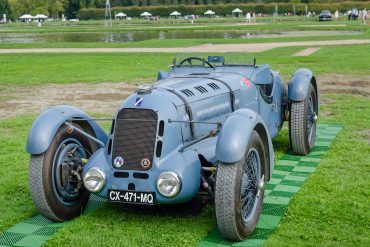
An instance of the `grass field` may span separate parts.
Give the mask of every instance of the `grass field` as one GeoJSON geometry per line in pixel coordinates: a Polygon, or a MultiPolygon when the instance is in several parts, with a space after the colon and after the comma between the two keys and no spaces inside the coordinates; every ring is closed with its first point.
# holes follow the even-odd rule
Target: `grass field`
{"type": "MultiPolygon", "coordinates": [[[[370,216],[368,211],[369,195],[368,189],[369,183],[368,177],[369,169],[370,147],[360,136],[360,132],[368,128],[370,121],[368,117],[370,113],[369,100],[365,98],[348,95],[325,94],[321,97],[332,103],[320,107],[323,113],[332,112],[330,116],[321,116],[320,123],[342,123],[344,127],[317,170],[303,187],[291,203],[282,222],[275,233],[267,240],[267,246],[284,246],[288,243],[294,246],[315,244],[316,245],[365,246],[369,241],[368,231],[369,229],[368,220],[370,216]]],[[[73,246],[77,243],[82,246],[99,245],[124,245],[137,246],[141,245],[164,246],[193,246],[213,228],[215,223],[214,212],[211,206],[205,207],[200,214],[196,214],[199,209],[194,209],[193,217],[181,212],[191,213],[186,207],[178,208],[168,208],[156,210],[133,211],[114,205],[107,205],[93,213],[78,218],[55,235],[47,242],[47,246],[73,246]]],[[[27,183],[28,167],[28,155],[24,150],[27,133],[35,116],[24,116],[14,119],[0,120],[0,164],[1,168],[0,193],[0,232],[24,219],[37,213],[31,201],[27,183]]],[[[289,144],[286,127],[274,141],[277,158],[287,151],[289,144]]]]}
{"type": "MultiPolygon", "coordinates": [[[[316,171],[303,186],[291,202],[281,223],[265,244],[271,246],[368,246],[370,226],[369,196],[370,122],[370,98],[356,95],[325,93],[321,95],[322,102],[319,123],[333,123],[343,125],[343,129],[333,143],[316,171]]],[[[106,204],[101,209],[76,219],[66,226],[46,243],[46,246],[89,246],[93,245],[124,246],[194,246],[215,227],[215,217],[212,205],[202,207],[198,204],[188,204],[181,207],[168,207],[153,209],[138,209],[106,204]]],[[[159,68],[166,69],[175,54],[155,53],[142,54],[108,53],[86,54],[0,54],[0,104],[15,95],[7,95],[8,89],[16,85],[26,90],[28,86],[42,86],[54,83],[66,85],[66,90],[60,93],[70,94],[68,84],[80,82],[94,83],[105,82],[119,82],[138,83],[154,81],[159,68]]],[[[34,113],[0,120],[0,233],[17,223],[37,214],[29,193],[28,182],[28,155],[25,150],[26,138],[33,121],[37,117],[34,113]]],[[[280,71],[286,81],[297,68],[306,67],[314,71],[316,75],[331,74],[342,74],[348,77],[364,78],[369,76],[370,60],[369,55],[370,45],[355,45],[351,46],[326,46],[308,57],[296,57],[290,56],[306,47],[292,47],[280,48],[255,54],[258,64],[269,63],[273,69],[280,71]]],[[[242,40],[204,39],[206,40],[185,40],[165,41],[153,40],[117,45],[122,46],[154,47],[184,46],[208,43],[242,43],[242,40]]],[[[289,150],[288,132],[286,124],[274,142],[276,158],[280,157],[289,150]]],[[[101,27],[96,27],[101,22],[93,22],[85,26],[56,27],[56,31],[85,31],[94,30],[103,31],[101,27]]],[[[308,22],[290,21],[282,24],[270,22],[265,25],[260,25],[257,29],[271,30],[281,26],[287,30],[308,22]]],[[[63,44],[59,43],[36,46],[64,47],[100,47],[106,45],[102,43],[63,44]]],[[[39,32],[36,28],[13,23],[5,32],[39,32]]],[[[361,38],[369,38],[369,29],[362,27],[357,22],[348,24],[344,29],[365,31],[361,38]]],[[[223,27],[218,23],[205,23],[203,29],[214,28],[224,29],[233,28],[232,25],[223,27]]],[[[139,29],[151,28],[149,23],[137,23],[132,26],[139,29]]],[[[10,48],[23,47],[15,44],[1,44],[0,48],[10,48]]],[[[326,39],[326,37],[302,37],[306,40],[326,39]]],[[[124,25],[116,30],[120,32],[129,28],[124,25]]],[[[44,28],[48,32],[54,30],[52,26],[44,28]]],[[[235,26],[239,29],[257,28],[235,26]]],[[[0,25],[0,36],[5,28],[0,25]]],[[[90,113],[95,116],[106,116],[100,114],[90,113]]],[[[163,23],[153,28],[162,28],[163,23]]]]}
{"type": "MultiPolygon", "coordinates": [[[[99,53],[93,54],[90,53],[86,54],[4,54],[0,56],[0,62],[2,65],[0,69],[1,78],[0,85],[15,84],[34,84],[57,83],[92,82],[117,82],[121,81],[133,83],[147,82],[155,79],[159,67],[168,71],[168,66],[176,54],[161,54],[151,53],[147,54],[113,53],[109,54],[99,53]]],[[[288,80],[295,70],[300,67],[307,67],[313,70],[316,74],[331,73],[353,74],[357,76],[364,76],[368,75],[370,63],[368,56],[364,55],[369,51],[370,45],[353,45],[351,46],[330,46],[322,47],[320,51],[307,57],[292,57],[293,54],[305,48],[303,47],[293,47],[281,48],[255,54],[258,64],[268,63],[276,70],[280,71],[283,76],[288,80]]],[[[249,53],[250,60],[252,61],[252,55],[249,53]]]]}

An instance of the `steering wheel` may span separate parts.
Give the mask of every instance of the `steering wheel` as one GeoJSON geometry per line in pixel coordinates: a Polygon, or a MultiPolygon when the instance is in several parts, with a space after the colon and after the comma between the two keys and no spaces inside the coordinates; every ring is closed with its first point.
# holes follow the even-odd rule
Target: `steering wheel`
{"type": "Polygon", "coordinates": [[[192,67],[192,60],[194,60],[201,61],[203,63],[203,67],[206,63],[210,68],[212,68],[213,70],[214,66],[204,59],[199,57],[190,57],[186,58],[179,63],[179,66],[183,65],[186,62],[190,64],[192,67]]]}

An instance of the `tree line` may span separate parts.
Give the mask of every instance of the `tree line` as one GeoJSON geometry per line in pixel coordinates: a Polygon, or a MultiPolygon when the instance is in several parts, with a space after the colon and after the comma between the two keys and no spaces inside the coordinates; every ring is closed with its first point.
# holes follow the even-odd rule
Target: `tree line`
{"type": "MultiPolygon", "coordinates": [[[[155,6],[144,6],[112,7],[112,14],[122,12],[126,14],[130,17],[139,17],[139,15],[145,11],[149,12],[154,16],[168,17],[174,10],[180,12],[183,16],[192,14],[202,16],[209,9],[213,10],[218,16],[231,16],[232,11],[236,8],[240,8],[245,13],[251,12],[268,14],[271,15],[276,11],[275,3],[264,4],[250,3],[246,4],[242,3],[228,3],[230,4],[202,5],[171,5],[165,6],[161,5],[155,6]]],[[[306,5],[308,11],[318,13],[323,10],[329,10],[333,13],[337,10],[344,12],[350,9],[355,8],[361,9],[366,8],[370,9],[370,2],[346,2],[328,3],[278,3],[278,12],[279,14],[295,12],[296,15],[302,15],[306,14],[306,5]]],[[[78,18],[82,20],[99,20],[104,19],[105,8],[82,8],[78,14],[78,18]]]]}
{"type": "MultiPolygon", "coordinates": [[[[97,8],[96,9],[105,7],[106,0],[0,0],[0,15],[7,14],[8,18],[15,19],[25,13],[34,15],[39,14],[44,14],[53,18],[60,18],[63,13],[68,18],[73,18],[77,16],[81,9],[97,8]]],[[[325,3],[344,2],[339,0],[110,0],[111,6],[112,8],[117,7],[129,7],[135,6],[139,7],[150,6],[174,6],[179,5],[183,6],[190,5],[208,5],[231,4],[247,4],[254,3],[258,4],[279,3],[325,3]]],[[[367,2],[363,0],[351,0],[355,2],[367,2]]]]}

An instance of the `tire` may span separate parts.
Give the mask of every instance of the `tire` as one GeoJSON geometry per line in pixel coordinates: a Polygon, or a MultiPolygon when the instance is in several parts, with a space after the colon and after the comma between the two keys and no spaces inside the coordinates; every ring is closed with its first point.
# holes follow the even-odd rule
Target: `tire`
{"type": "Polygon", "coordinates": [[[241,161],[235,163],[229,164],[220,163],[217,170],[216,180],[215,199],[216,218],[219,231],[223,237],[230,240],[239,241],[246,239],[255,229],[261,212],[264,195],[264,172],[265,162],[267,162],[264,147],[261,139],[256,131],[252,131],[248,146],[244,156],[241,161]],[[256,190],[254,190],[255,195],[248,199],[247,197],[243,198],[244,193],[241,191],[246,192],[246,185],[245,181],[249,180],[250,176],[246,172],[245,168],[249,167],[248,162],[249,160],[251,164],[253,160],[258,161],[255,163],[256,173],[254,184],[256,190]],[[242,205],[247,206],[250,202],[252,207],[251,211],[246,211],[247,214],[243,215],[243,210],[242,205]],[[244,203],[241,202],[245,199],[244,203]]]}
{"type": "MultiPolygon", "coordinates": [[[[57,131],[47,151],[38,155],[31,155],[30,159],[29,174],[29,183],[32,199],[40,214],[49,219],[55,221],[67,221],[79,216],[84,209],[89,199],[90,194],[83,186],[76,192],[71,189],[74,189],[68,177],[68,184],[64,190],[60,186],[61,177],[57,183],[58,176],[55,173],[61,174],[60,165],[63,162],[57,162],[62,158],[65,160],[69,156],[62,156],[62,154],[73,149],[72,147],[81,145],[82,147],[77,148],[73,155],[82,158],[88,158],[92,152],[89,140],[78,132],[67,133],[67,126],[62,126],[57,131]],[[73,191],[67,191],[67,187],[69,188],[73,191]]],[[[74,124],[79,128],[78,124],[74,124]]]]}
{"type": "Polygon", "coordinates": [[[294,153],[301,155],[308,155],[311,151],[314,145],[316,133],[316,115],[318,111],[317,96],[316,92],[312,84],[310,84],[309,93],[309,97],[302,101],[292,101],[290,106],[289,123],[289,133],[290,143],[294,153]]]}

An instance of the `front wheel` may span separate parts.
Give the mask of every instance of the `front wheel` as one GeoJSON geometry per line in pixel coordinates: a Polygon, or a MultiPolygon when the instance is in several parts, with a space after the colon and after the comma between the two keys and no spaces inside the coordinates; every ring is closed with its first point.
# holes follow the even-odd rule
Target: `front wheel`
{"type": "Polygon", "coordinates": [[[253,131],[251,135],[248,147],[243,158],[238,162],[230,164],[226,164],[220,163],[217,170],[216,180],[215,201],[216,216],[218,228],[223,237],[232,240],[238,241],[246,239],[255,229],[261,212],[264,195],[264,169],[266,160],[265,152],[262,141],[257,132],[253,131]]]}
{"type": "Polygon", "coordinates": [[[38,155],[31,155],[30,159],[29,174],[29,185],[32,198],[39,212],[45,217],[54,221],[64,221],[72,219],[80,215],[87,203],[90,195],[88,191],[84,188],[81,177],[82,168],[84,164],[85,159],[89,157],[92,151],[90,143],[88,139],[79,133],[75,132],[67,133],[67,127],[61,126],[58,130],[52,141],[51,145],[46,152],[38,155]]]}

